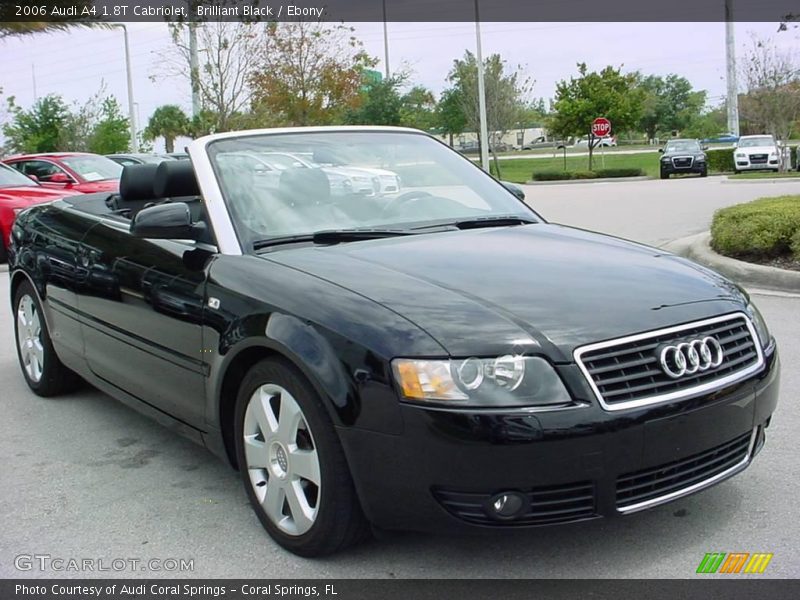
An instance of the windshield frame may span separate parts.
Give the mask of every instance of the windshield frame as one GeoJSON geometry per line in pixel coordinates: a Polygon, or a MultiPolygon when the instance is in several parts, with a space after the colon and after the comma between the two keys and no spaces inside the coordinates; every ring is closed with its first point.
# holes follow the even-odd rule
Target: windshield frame
{"type": "MultiPolygon", "coordinates": [[[[231,210],[217,162],[214,158],[217,151],[215,145],[222,140],[241,139],[271,136],[293,136],[329,134],[392,134],[421,136],[439,144],[447,151],[451,152],[450,159],[464,161],[481,176],[496,185],[497,192],[513,200],[519,215],[536,222],[547,223],[545,219],[526,203],[515,196],[499,181],[485,173],[478,165],[440,140],[424,132],[414,129],[398,127],[364,126],[328,126],[324,127],[304,127],[252,130],[221,133],[203,137],[191,143],[188,149],[207,208],[210,219],[217,233],[220,251],[226,254],[256,254],[254,244],[271,238],[256,239],[252,236],[245,235],[231,210]]],[[[440,225],[429,219],[417,222],[407,222],[396,226],[410,229],[425,226],[440,225]]],[[[390,223],[375,227],[394,227],[390,223]]],[[[464,219],[459,215],[455,215],[453,219],[464,219]]],[[[286,152],[290,150],[276,150],[286,152]]]]}
{"type": "Polygon", "coordinates": [[[772,136],[766,135],[761,136],[749,137],[740,138],[736,148],[749,148],[758,147],[775,146],[777,145],[775,140],[772,136]]]}
{"type": "Polygon", "coordinates": [[[698,140],[684,139],[682,140],[671,140],[667,142],[664,147],[664,153],[668,154],[679,153],[699,154],[703,152],[702,145],[698,140]],[[671,145],[694,145],[694,147],[690,149],[684,149],[670,148],[671,145]]]}

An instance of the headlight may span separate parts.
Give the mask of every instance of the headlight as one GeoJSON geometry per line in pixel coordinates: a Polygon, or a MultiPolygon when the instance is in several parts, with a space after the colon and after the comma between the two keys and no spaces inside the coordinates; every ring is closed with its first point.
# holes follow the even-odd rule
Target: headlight
{"type": "Polygon", "coordinates": [[[762,346],[763,349],[769,346],[771,339],[771,335],[768,329],[766,322],[757,307],[752,302],[747,306],[746,310],[752,321],[756,330],[757,335],[762,346]]]}
{"type": "Polygon", "coordinates": [[[706,160],[706,156],[704,155],[699,155],[695,157],[696,162],[705,162],[706,160]]]}
{"type": "Polygon", "coordinates": [[[738,152],[740,153],[736,153],[736,158],[746,158],[746,154],[742,152],[738,152]]]}
{"type": "Polygon", "coordinates": [[[446,360],[397,359],[392,362],[393,371],[403,398],[410,401],[455,406],[488,407],[547,406],[568,404],[572,399],[552,366],[543,358],[506,355],[492,359],[474,358],[446,360]]]}

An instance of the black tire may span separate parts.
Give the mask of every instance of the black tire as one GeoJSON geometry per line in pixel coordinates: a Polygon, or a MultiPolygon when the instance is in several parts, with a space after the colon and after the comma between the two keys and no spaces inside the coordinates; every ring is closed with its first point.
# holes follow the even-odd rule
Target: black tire
{"type": "MultiPolygon", "coordinates": [[[[261,523],[273,539],[284,548],[303,557],[323,556],[342,550],[368,537],[371,530],[360,506],[344,453],[330,417],[317,393],[300,371],[289,362],[278,358],[269,358],[261,361],[252,367],[243,380],[238,394],[235,413],[235,434],[237,461],[248,498],[261,523]],[[301,410],[301,415],[308,427],[309,438],[319,460],[320,486],[316,500],[317,513],[312,525],[304,534],[292,535],[279,528],[258,500],[245,453],[245,416],[252,396],[264,385],[278,386],[288,392],[301,410]]],[[[266,474],[268,482],[257,484],[266,490],[272,477],[267,469],[252,469],[252,472],[266,474]]],[[[262,436],[265,449],[269,442],[267,436],[262,436]]]]}
{"type": "Polygon", "coordinates": [[[61,363],[53,347],[51,339],[38,297],[32,286],[28,281],[23,281],[15,292],[13,307],[15,339],[20,367],[27,384],[31,390],[39,396],[46,397],[55,396],[72,391],[78,387],[81,381],[80,377],[61,363]],[[38,334],[37,338],[40,345],[42,358],[38,380],[31,374],[26,366],[21,345],[19,312],[21,303],[28,298],[38,314],[38,334]]]}
{"type": "Polygon", "coordinates": [[[701,177],[707,177],[708,175],[708,171],[707,169],[703,169],[700,174],[701,177]]]}
{"type": "MultiPolygon", "coordinates": [[[[0,239],[0,264],[6,263],[7,261],[7,251],[3,242],[0,239]]],[[[0,232],[0,236],[2,236],[3,235],[1,229],[0,232]]]]}
{"type": "Polygon", "coordinates": [[[734,172],[735,175],[738,175],[742,172],[739,170],[735,169],[734,172]]]}
{"type": "Polygon", "coordinates": [[[660,178],[663,179],[667,179],[669,178],[669,174],[667,171],[663,170],[661,170],[660,173],[660,178]]]}

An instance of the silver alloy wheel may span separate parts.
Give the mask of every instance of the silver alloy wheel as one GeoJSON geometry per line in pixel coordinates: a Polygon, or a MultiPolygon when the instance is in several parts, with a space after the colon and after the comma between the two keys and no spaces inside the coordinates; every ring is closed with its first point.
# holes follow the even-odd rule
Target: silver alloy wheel
{"type": "Polygon", "coordinates": [[[41,339],[42,331],[40,317],[36,305],[31,296],[26,294],[20,300],[17,312],[17,341],[24,368],[29,378],[33,383],[37,383],[41,380],[44,361],[44,349],[41,339]]]}
{"type": "Polygon", "coordinates": [[[260,504],[272,522],[285,533],[295,536],[303,535],[313,526],[318,514],[321,491],[320,465],[316,445],[308,423],[299,405],[290,392],[278,385],[266,384],[258,388],[250,398],[245,413],[243,433],[244,450],[250,482],[260,504]]]}

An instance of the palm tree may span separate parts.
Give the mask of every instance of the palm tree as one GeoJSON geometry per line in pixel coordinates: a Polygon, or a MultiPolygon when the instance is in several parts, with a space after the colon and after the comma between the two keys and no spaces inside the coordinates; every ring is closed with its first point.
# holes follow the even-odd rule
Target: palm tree
{"type": "Polygon", "coordinates": [[[111,24],[91,20],[92,16],[86,15],[80,16],[84,7],[97,10],[93,5],[93,0],[54,0],[47,5],[48,10],[52,10],[57,7],[61,8],[76,7],[78,15],[52,18],[55,20],[43,21],[16,21],[16,5],[4,2],[0,6],[0,39],[40,33],[62,31],[76,26],[108,28],[111,24]]]}
{"type": "Polygon", "coordinates": [[[175,105],[163,105],[156,109],[150,119],[143,133],[145,140],[153,140],[158,137],[163,137],[165,141],[166,152],[170,153],[174,151],[174,141],[176,137],[189,134],[190,124],[188,117],[181,108],[175,105]]]}

